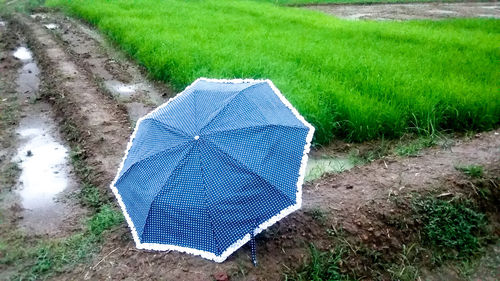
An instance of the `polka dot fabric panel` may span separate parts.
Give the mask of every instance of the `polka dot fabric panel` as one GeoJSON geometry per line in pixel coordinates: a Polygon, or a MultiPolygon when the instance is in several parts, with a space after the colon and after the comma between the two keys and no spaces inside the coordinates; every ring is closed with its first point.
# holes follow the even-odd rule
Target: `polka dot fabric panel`
{"type": "Polygon", "coordinates": [[[308,129],[300,127],[291,127],[272,125],[252,127],[237,130],[226,131],[204,137],[215,147],[224,152],[245,165],[246,169],[258,175],[291,198],[295,203],[295,199],[297,189],[296,185],[299,175],[299,171],[301,163],[301,157],[296,153],[304,147],[308,129]]]}
{"type": "Polygon", "coordinates": [[[151,208],[141,241],[148,243],[164,243],[199,249],[205,251],[217,253],[221,253],[214,235],[214,230],[212,226],[213,219],[211,218],[207,204],[207,199],[200,160],[200,154],[198,142],[192,146],[192,147],[186,158],[179,165],[168,180],[151,205],[151,208]]]}
{"type": "Polygon", "coordinates": [[[186,156],[189,151],[191,145],[190,143],[154,155],[136,164],[120,177],[115,185],[120,193],[123,200],[127,207],[128,212],[140,236],[147,217],[151,204],[156,196],[161,191],[167,180],[180,163],[186,156]]]}
{"type": "Polygon", "coordinates": [[[142,121],[134,140],[134,146],[132,146],[129,152],[129,156],[125,161],[121,174],[125,173],[130,167],[132,165],[155,154],[172,148],[183,144],[193,139],[191,137],[186,135],[182,132],[167,127],[163,124],[153,119],[147,119],[142,121]]]}
{"type": "Polygon", "coordinates": [[[206,142],[202,140],[202,156],[201,156],[206,186],[207,196],[211,212],[213,213],[213,223],[215,227],[215,233],[221,246],[225,249],[250,232],[262,223],[289,206],[295,204],[295,199],[291,199],[289,195],[285,194],[268,183],[265,179],[250,171],[241,163],[224,152],[213,146],[210,142],[206,142]]]}
{"type": "Polygon", "coordinates": [[[214,80],[201,78],[173,99],[139,120],[120,168],[111,187],[116,196],[131,229],[137,248],[158,250],[176,250],[199,255],[206,258],[221,262],[250,239],[250,233],[258,233],[301,206],[301,189],[310,143],[314,129],[284,98],[269,80],[214,80]]]}

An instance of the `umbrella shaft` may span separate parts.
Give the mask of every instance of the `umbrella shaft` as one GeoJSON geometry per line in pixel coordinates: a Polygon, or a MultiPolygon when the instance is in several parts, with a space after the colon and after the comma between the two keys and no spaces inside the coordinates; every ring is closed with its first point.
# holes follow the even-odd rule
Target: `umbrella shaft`
{"type": "Polygon", "coordinates": [[[255,239],[253,231],[250,232],[251,237],[250,243],[251,249],[252,262],[256,268],[257,266],[256,250],[256,246],[255,239]]]}

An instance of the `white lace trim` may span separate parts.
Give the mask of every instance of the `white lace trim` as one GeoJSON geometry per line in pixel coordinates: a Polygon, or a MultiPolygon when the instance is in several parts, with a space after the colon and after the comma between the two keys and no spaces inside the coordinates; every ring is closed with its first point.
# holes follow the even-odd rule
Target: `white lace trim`
{"type": "Polygon", "coordinates": [[[165,251],[173,250],[201,256],[206,259],[212,260],[219,263],[224,261],[234,252],[250,240],[250,234],[247,234],[227,248],[222,254],[218,256],[213,253],[192,248],[184,247],[173,245],[153,243],[141,243],[135,226],[115,185],[127,157],[140,124],[145,119],[167,105],[175,99],[194,86],[198,81],[202,81],[224,83],[232,83],[236,84],[245,83],[266,82],[280,99],[292,112],[309,130],[304,148],[297,184],[296,203],[284,209],[279,213],[257,227],[254,231],[254,235],[258,234],[296,210],[300,209],[302,202],[302,186],[304,181],[309,151],[315,128],[309,123],[305,119],[281,93],[269,79],[264,80],[248,79],[220,79],[198,78],[183,91],[137,121],[134,131],[129,140],[124,157],[123,157],[116,175],[110,187],[115,196],[124,215],[128,225],[131,230],[134,241],[138,249],[165,251]]]}

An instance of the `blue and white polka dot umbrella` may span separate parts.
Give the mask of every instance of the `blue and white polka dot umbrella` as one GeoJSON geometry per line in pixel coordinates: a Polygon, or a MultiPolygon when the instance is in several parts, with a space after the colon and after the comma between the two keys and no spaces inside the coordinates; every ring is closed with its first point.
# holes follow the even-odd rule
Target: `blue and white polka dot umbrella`
{"type": "Polygon", "coordinates": [[[197,255],[220,263],[256,235],[292,212],[300,208],[303,182],[309,149],[314,130],[269,80],[217,80],[200,78],[174,98],[139,120],[130,141],[117,175],[111,186],[130,227],[137,247],[142,249],[161,250],[174,250],[197,255]]]}

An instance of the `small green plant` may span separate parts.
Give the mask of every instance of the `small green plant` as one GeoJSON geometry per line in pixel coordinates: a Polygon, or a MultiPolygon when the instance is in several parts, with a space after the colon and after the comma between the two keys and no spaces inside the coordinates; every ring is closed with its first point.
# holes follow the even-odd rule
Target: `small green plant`
{"type": "Polygon", "coordinates": [[[340,266],[342,258],[345,252],[341,248],[337,248],[332,251],[320,251],[312,244],[310,244],[310,259],[294,272],[289,272],[285,274],[285,280],[290,281],[327,281],[334,280],[336,281],[347,280],[351,279],[340,271],[340,266]]]}
{"type": "Polygon", "coordinates": [[[428,244],[436,254],[433,256],[435,265],[441,264],[445,260],[453,260],[475,256],[487,240],[489,235],[488,222],[484,214],[473,209],[468,202],[454,201],[446,201],[433,198],[423,198],[421,197],[413,200],[412,205],[417,215],[417,219],[420,220],[423,226],[422,233],[424,242],[428,244]]]}
{"type": "Polygon", "coordinates": [[[19,174],[21,170],[18,165],[18,164],[14,162],[9,163],[3,167],[2,171],[0,171],[0,187],[5,186],[9,187],[13,187],[15,184],[17,180],[19,174]]]}
{"type": "Polygon", "coordinates": [[[405,144],[401,144],[397,146],[395,150],[397,155],[401,156],[414,157],[419,155],[420,151],[424,148],[430,147],[436,145],[437,141],[436,138],[432,137],[420,137],[416,139],[405,144]]]}
{"type": "MultiPolygon", "coordinates": [[[[4,252],[10,255],[16,255],[9,258],[0,259],[0,263],[11,263],[15,260],[21,259],[27,263],[18,265],[25,270],[19,270],[16,280],[39,280],[52,275],[78,263],[88,260],[99,249],[98,244],[101,240],[104,232],[118,225],[123,222],[123,217],[121,213],[113,208],[109,205],[103,205],[88,221],[86,230],[82,232],[74,234],[68,237],[57,239],[43,240],[33,247],[28,247],[21,251],[16,250],[11,247],[4,252]]],[[[15,239],[18,242],[23,239],[15,239]]],[[[0,247],[2,249],[6,247],[0,247]]]]}
{"type": "Polygon", "coordinates": [[[84,183],[79,195],[81,203],[84,205],[89,206],[96,209],[100,207],[103,203],[99,189],[95,186],[89,183],[84,183]]]}
{"type": "Polygon", "coordinates": [[[93,174],[93,170],[85,161],[85,150],[81,148],[81,147],[77,145],[77,146],[71,146],[70,157],[73,168],[81,179],[85,182],[89,182],[90,178],[93,174]]]}
{"type": "Polygon", "coordinates": [[[90,232],[94,235],[101,235],[105,231],[111,228],[120,224],[124,221],[123,215],[118,211],[113,208],[109,205],[103,205],[98,213],[97,213],[90,219],[88,224],[90,232]]]}
{"type": "Polygon", "coordinates": [[[466,175],[472,178],[482,178],[484,174],[484,171],[482,166],[478,165],[468,165],[464,166],[456,166],[455,168],[460,171],[464,173],[466,175]]]}
{"type": "Polygon", "coordinates": [[[408,247],[404,244],[402,248],[402,252],[398,255],[398,259],[393,263],[388,266],[387,272],[389,272],[392,280],[409,281],[418,280],[419,274],[419,269],[415,262],[415,258],[418,254],[418,246],[415,244],[413,244],[408,247]]]}
{"type": "Polygon", "coordinates": [[[318,208],[314,208],[309,210],[308,210],[305,212],[309,215],[316,221],[321,225],[325,225],[327,219],[327,215],[322,209],[318,208]]]}

